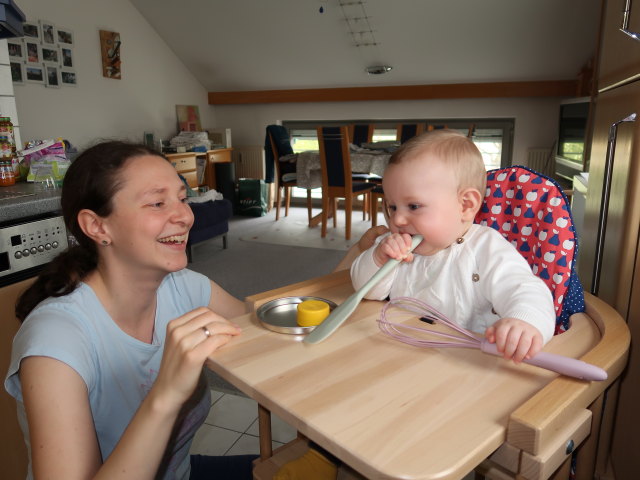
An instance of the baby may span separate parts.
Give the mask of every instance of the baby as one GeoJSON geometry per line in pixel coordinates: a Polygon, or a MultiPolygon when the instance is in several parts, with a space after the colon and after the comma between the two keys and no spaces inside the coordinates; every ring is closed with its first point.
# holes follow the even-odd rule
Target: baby
{"type": "Polygon", "coordinates": [[[408,296],[424,301],[466,329],[481,333],[507,358],[518,363],[537,354],[554,333],[555,315],[551,292],[544,282],[533,274],[526,260],[500,233],[489,227],[474,224],[474,219],[482,204],[486,185],[486,170],[480,152],[470,139],[459,133],[449,130],[435,130],[416,137],[405,143],[391,158],[383,177],[383,185],[390,233],[379,237],[375,245],[360,255],[350,268],[354,288],[359,289],[389,258],[404,259],[399,266],[369,291],[366,298],[381,300],[391,297],[408,296]],[[420,234],[425,238],[412,253],[407,253],[413,234],[420,234]]]}

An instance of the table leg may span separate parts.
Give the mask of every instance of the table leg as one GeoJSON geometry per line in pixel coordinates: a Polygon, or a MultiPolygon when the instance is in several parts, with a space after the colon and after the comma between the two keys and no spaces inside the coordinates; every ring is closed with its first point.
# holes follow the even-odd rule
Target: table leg
{"type": "Polygon", "coordinates": [[[272,456],[272,446],[271,423],[271,414],[269,410],[258,404],[259,424],[259,442],[260,456],[261,460],[266,460],[272,456]]]}

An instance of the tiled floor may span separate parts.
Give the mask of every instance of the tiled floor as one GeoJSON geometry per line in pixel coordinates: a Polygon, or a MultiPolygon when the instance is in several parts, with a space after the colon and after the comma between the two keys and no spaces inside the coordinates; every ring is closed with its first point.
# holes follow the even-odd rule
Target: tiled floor
{"type": "MultiPolygon", "coordinates": [[[[212,406],[205,423],[196,434],[191,449],[191,454],[216,455],[259,454],[258,423],[257,403],[253,400],[243,396],[212,390],[212,406]]],[[[272,437],[274,449],[290,441],[296,437],[296,430],[272,414],[272,437]]]]}

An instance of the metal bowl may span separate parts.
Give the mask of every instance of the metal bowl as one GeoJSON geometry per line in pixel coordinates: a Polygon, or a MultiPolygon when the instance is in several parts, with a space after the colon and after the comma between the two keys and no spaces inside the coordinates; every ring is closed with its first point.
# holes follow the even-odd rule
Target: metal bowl
{"type": "Polygon", "coordinates": [[[293,296],[291,297],[284,297],[272,300],[262,305],[257,309],[256,313],[259,320],[264,327],[275,332],[296,335],[307,334],[313,330],[315,326],[302,327],[297,324],[297,305],[306,300],[319,300],[327,303],[331,311],[337,307],[335,303],[329,300],[323,298],[312,296],[293,296]]]}

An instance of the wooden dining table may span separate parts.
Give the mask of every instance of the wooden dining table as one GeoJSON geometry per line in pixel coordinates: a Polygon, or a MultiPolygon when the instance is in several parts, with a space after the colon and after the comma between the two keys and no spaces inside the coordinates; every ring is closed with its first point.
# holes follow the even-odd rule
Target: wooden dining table
{"type": "MultiPolygon", "coordinates": [[[[315,442],[367,478],[437,480],[460,479],[504,444],[511,413],[560,375],[525,363],[518,365],[473,349],[451,348],[421,348],[402,343],[382,333],[377,324],[383,302],[365,300],[339,329],[323,342],[316,344],[302,343],[303,336],[274,332],[264,327],[254,311],[261,305],[277,298],[312,295],[340,303],[353,292],[347,270],[246,298],[250,313],[233,319],[242,329],[242,334],[212,355],[207,366],[257,402],[264,409],[273,412],[309,439],[315,442]]],[[[577,358],[590,351],[600,338],[600,332],[587,315],[576,314],[570,331],[554,337],[544,350],[577,358]]],[[[414,315],[400,320],[411,325],[425,325],[414,315]]],[[[587,390],[591,383],[569,378],[569,382],[583,382],[587,390]]]]}

